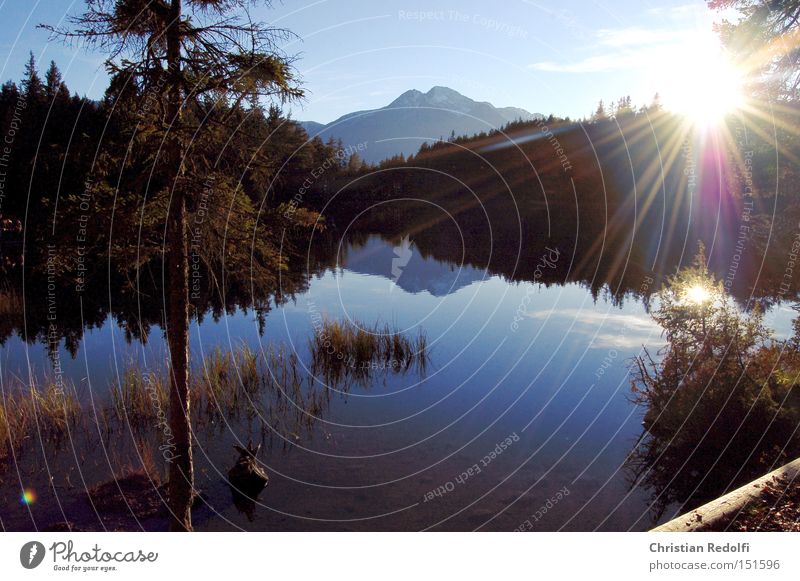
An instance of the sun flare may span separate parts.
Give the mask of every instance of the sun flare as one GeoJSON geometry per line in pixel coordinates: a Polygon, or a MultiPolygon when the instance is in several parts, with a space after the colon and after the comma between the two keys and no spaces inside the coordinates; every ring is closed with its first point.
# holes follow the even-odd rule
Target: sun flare
{"type": "Polygon", "coordinates": [[[728,115],[742,108],[745,104],[743,72],[733,64],[716,43],[700,42],[672,60],[664,75],[664,89],[661,95],[666,108],[687,117],[694,125],[707,127],[718,125],[728,115]]]}
{"type": "Polygon", "coordinates": [[[712,295],[708,288],[701,285],[694,285],[685,290],[684,299],[687,303],[695,305],[701,305],[706,303],[710,300],[712,295]]]}

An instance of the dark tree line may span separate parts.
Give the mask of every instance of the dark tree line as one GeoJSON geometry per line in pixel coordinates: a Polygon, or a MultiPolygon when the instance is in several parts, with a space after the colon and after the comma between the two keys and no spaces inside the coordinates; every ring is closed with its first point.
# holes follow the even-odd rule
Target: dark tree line
{"type": "MultiPolygon", "coordinates": [[[[123,160],[134,136],[148,130],[141,120],[142,114],[156,115],[154,98],[129,83],[121,75],[114,76],[102,99],[97,101],[81,97],[68,88],[56,63],[51,61],[43,76],[32,53],[22,79],[6,81],[0,89],[0,119],[9,150],[2,170],[6,173],[0,215],[25,221],[25,228],[31,237],[62,219],[57,211],[42,213],[42,208],[55,209],[56,199],[83,194],[87,181],[123,160]]],[[[221,165],[252,202],[258,204],[267,199],[269,208],[276,208],[290,200],[312,171],[331,159],[337,159],[327,177],[362,168],[361,160],[355,155],[341,159],[342,144],[331,139],[324,143],[319,137],[310,138],[299,124],[286,117],[278,106],[219,103],[210,99],[198,103],[191,113],[205,128],[194,142],[198,156],[204,158],[204,163],[221,165]]],[[[321,180],[316,187],[322,190],[325,182],[321,180]]],[[[116,187],[112,180],[108,180],[110,188],[116,187]]]]}
{"type": "MultiPolygon", "coordinates": [[[[61,312],[71,312],[86,293],[104,287],[109,301],[126,301],[159,311],[170,352],[170,426],[175,442],[175,460],[169,464],[169,499],[172,530],[191,530],[191,506],[195,499],[192,452],[188,330],[189,316],[202,314],[205,305],[195,301],[213,294],[225,305],[229,294],[264,296],[275,290],[303,235],[322,224],[297,193],[303,186],[308,196],[348,167],[332,143],[309,138],[302,128],[282,115],[278,105],[304,96],[290,57],[278,48],[292,33],[250,19],[247,0],[87,0],[85,10],[61,30],[46,26],[55,38],[104,52],[111,83],[99,103],[71,96],[54,63],[42,80],[32,56],[20,85],[6,83],[1,94],[0,117],[14,137],[4,182],[3,217],[21,221],[24,227],[20,261],[30,282],[37,276],[49,287],[59,279],[61,312]],[[327,168],[324,177],[307,180],[323,163],[327,168]],[[290,199],[293,203],[291,214],[284,210],[290,199]]],[[[137,312],[128,322],[137,325],[137,312]]]]}
{"type": "Polygon", "coordinates": [[[88,173],[96,144],[105,122],[101,104],[72,95],[62,80],[60,72],[54,61],[50,63],[43,80],[31,53],[22,79],[17,83],[10,81],[4,83],[0,92],[0,117],[8,153],[2,215],[24,218],[29,201],[37,209],[29,214],[35,224],[42,217],[36,206],[46,199],[53,198],[58,191],[76,191],[82,188],[83,180],[88,173]]]}

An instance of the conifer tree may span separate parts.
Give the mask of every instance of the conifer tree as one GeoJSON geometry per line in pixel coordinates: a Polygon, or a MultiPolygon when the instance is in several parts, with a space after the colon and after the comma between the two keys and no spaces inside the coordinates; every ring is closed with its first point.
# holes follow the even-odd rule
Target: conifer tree
{"type": "MultiPolygon", "coordinates": [[[[166,333],[170,359],[170,406],[169,423],[176,447],[169,467],[168,484],[171,530],[192,530],[191,507],[195,496],[194,485],[189,374],[189,249],[187,235],[187,212],[196,207],[202,191],[195,171],[187,171],[197,136],[207,130],[199,113],[217,104],[238,106],[246,102],[255,107],[263,96],[286,100],[302,97],[290,58],[279,50],[277,42],[291,33],[251,20],[248,10],[249,0],[86,0],[86,12],[72,19],[70,28],[47,27],[57,38],[78,40],[107,54],[106,66],[123,94],[126,89],[139,106],[138,135],[147,135],[157,146],[134,149],[145,175],[150,175],[147,194],[163,199],[165,211],[163,264],[166,278],[164,304],[166,333]]],[[[228,176],[216,175],[214,165],[200,169],[204,184],[213,183],[213,195],[220,195],[219,188],[232,187],[228,176]]],[[[36,91],[35,64],[32,57],[25,90],[36,91]]]]}

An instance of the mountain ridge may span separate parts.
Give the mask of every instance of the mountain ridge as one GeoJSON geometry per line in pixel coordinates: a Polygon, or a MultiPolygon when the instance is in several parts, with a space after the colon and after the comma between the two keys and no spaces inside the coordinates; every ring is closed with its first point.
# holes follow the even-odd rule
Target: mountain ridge
{"type": "Polygon", "coordinates": [[[348,113],[327,124],[310,121],[299,121],[300,125],[313,137],[341,139],[344,146],[363,144],[362,158],[373,163],[401,154],[407,157],[417,152],[420,146],[447,137],[453,133],[457,135],[471,135],[500,128],[510,122],[519,120],[528,121],[544,117],[518,107],[495,107],[492,103],[476,101],[448,87],[435,86],[425,93],[415,89],[407,90],[384,107],[348,113]]]}

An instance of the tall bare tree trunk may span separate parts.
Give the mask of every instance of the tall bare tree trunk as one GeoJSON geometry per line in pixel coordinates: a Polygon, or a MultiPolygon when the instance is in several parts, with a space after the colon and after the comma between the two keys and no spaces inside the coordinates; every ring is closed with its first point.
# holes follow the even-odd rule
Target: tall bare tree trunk
{"type": "Polygon", "coordinates": [[[194,492],[189,374],[188,248],[186,234],[186,201],[183,187],[179,180],[184,153],[180,133],[182,94],[180,82],[180,40],[181,0],[172,0],[169,26],[167,30],[167,57],[169,81],[167,91],[167,122],[173,125],[165,144],[166,152],[167,174],[171,176],[168,185],[172,190],[166,234],[166,265],[168,274],[167,321],[167,336],[171,360],[170,425],[175,446],[174,456],[169,466],[168,481],[169,502],[171,511],[170,531],[192,531],[191,508],[194,492]]]}

